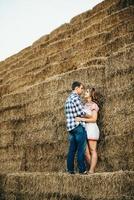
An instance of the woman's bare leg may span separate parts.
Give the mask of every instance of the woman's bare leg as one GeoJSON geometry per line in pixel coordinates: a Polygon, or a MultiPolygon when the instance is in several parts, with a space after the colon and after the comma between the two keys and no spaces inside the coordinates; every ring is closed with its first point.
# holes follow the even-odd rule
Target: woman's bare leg
{"type": "Polygon", "coordinates": [[[88,140],[90,150],[91,154],[91,163],[89,172],[94,173],[95,171],[96,166],[98,157],[97,154],[97,141],[93,140],[88,140]]]}
{"type": "Polygon", "coordinates": [[[87,143],[85,155],[87,164],[88,171],[89,170],[91,162],[91,157],[88,144],[87,143]]]}

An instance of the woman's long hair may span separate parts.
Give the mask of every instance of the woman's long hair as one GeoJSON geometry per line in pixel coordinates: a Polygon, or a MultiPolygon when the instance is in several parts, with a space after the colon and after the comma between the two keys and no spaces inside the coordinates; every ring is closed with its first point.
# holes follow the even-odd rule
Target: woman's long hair
{"type": "Polygon", "coordinates": [[[93,88],[89,90],[90,92],[91,97],[92,101],[96,103],[97,105],[98,103],[98,96],[96,91],[95,88],[93,88]]]}

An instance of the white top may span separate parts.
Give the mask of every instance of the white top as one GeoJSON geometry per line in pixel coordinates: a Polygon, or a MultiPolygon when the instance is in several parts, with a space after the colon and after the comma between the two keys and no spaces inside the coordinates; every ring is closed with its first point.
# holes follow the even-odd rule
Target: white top
{"type": "MultiPolygon", "coordinates": [[[[99,139],[99,135],[100,135],[99,129],[96,123],[91,122],[87,122],[85,127],[86,129],[87,135],[87,139],[92,140],[97,140],[99,139]]],[[[91,103],[86,103],[84,107],[84,111],[89,115],[92,115],[94,110],[97,112],[99,111],[99,109],[98,105],[94,102],[89,102],[91,103]]]]}

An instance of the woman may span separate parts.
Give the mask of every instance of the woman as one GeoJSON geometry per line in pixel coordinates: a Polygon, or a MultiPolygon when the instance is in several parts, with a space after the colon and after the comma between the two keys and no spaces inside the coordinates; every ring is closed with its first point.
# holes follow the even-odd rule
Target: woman
{"type": "Polygon", "coordinates": [[[85,93],[85,98],[86,102],[84,108],[85,112],[89,115],[89,118],[77,117],[76,116],[76,121],[80,122],[78,121],[86,122],[86,128],[85,126],[87,133],[87,137],[88,141],[86,149],[86,159],[88,163],[90,166],[89,173],[94,173],[95,171],[96,166],[97,162],[97,142],[99,138],[99,129],[96,123],[98,114],[99,108],[96,102],[97,99],[95,89],[93,88],[92,87],[91,92],[88,88],[85,93]]]}

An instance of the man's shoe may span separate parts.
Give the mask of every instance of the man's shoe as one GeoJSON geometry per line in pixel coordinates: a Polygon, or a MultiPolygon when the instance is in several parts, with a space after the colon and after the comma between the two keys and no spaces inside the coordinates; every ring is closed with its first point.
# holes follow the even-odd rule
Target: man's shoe
{"type": "Polygon", "coordinates": [[[68,174],[72,174],[72,175],[76,173],[73,171],[67,171],[68,174]]]}
{"type": "Polygon", "coordinates": [[[87,175],[89,173],[86,171],[82,172],[79,173],[82,175],[87,175]]]}

